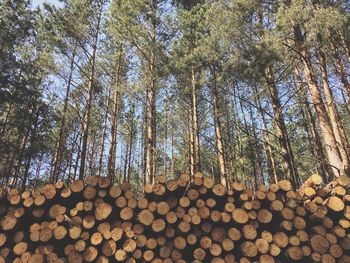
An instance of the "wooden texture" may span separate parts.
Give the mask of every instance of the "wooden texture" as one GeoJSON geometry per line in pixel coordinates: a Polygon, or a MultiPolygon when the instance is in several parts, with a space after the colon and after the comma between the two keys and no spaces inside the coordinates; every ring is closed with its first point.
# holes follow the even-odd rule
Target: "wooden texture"
{"type": "Polygon", "coordinates": [[[213,178],[204,178],[201,173],[197,173],[192,179],[184,173],[178,179],[166,180],[165,176],[160,176],[154,185],[146,184],[143,196],[137,199],[129,184],[115,185],[108,178],[89,176],[85,182],[79,180],[66,187],[62,183],[48,184],[37,190],[20,193],[16,190],[10,190],[0,195],[0,262],[155,262],[197,262],[267,262],[350,262],[350,180],[346,177],[341,177],[327,185],[323,185],[321,178],[314,174],[307,180],[298,191],[293,191],[291,184],[285,180],[269,186],[263,185],[254,190],[245,188],[244,183],[235,182],[225,187],[220,184],[215,184],[213,178]]]}

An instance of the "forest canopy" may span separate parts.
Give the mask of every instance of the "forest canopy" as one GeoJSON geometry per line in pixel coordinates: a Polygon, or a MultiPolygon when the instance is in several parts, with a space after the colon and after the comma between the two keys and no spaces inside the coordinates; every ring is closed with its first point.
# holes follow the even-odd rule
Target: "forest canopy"
{"type": "Polygon", "coordinates": [[[0,0],[0,183],[2,187],[34,187],[49,181],[70,181],[92,175],[107,176],[116,182],[130,182],[135,189],[141,190],[144,183],[152,183],[160,173],[172,179],[185,172],[192,176],[199,171],[224,184],[240,179],[253,188],[262,183],[267,184],[288,178],[296,188],[311,174],[318,173],[327,181],[350,173],[350,3],[345,0],[330,1],[292,0],[265,1],[261,0],[61,0],[57,5],[46,3],[37,8],[29,0],[0,0]]]}

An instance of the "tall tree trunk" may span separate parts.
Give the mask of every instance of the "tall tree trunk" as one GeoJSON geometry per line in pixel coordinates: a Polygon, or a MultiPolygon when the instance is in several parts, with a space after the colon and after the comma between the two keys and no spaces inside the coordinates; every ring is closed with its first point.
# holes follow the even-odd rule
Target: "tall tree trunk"
{"type": "Polygon", "coordinates": [[[151,7],[151,25],[152,23],[151,36],[152,48],[149,61],[149,66],[150,82],[147,86],[146,99],[146,140],[145,163],[145,178],[147,183],[154,183],[155,165],[156,141],[156,49],[156,38],[157,16],[157,10],[158,0],[152,0],[151,7]]]}
{"type": "Polygon", "coordinates": [[[305,131],[308,137],[311,144],[311,152],[314,159],[317,163],[317,171],[322,177],[325,183],[332,173],[332,172],[328,163],[325,163],[326,157],[325,159],[324,148],[323,150],[321,139],[318,132],[316,122],[313,115],[311,108],[310,109],[308,98],[303,85],[303,80],[299,71],[297,67],[295,69],[295,76],[297,80],[294,79],[294,84],[298,92],[297,93],[298,97],[297,98],[300,105],[302,116],[305,120],[304,125],[305,131]]]}
{"type": "Polygon", "coordinates": [[[104,118],[104,122],[102,134],[101,141],[101,147],[99,156],[98,173],[98,177],[100,177],[102,172],[103,161],[103,157],[105,148],[105,140],[107,129],[108,115],[110,103],[110,90],[109,88],[108,94],[107,101],[108,99],[107,106],[105,112],[104,118]]]}
{"type": "Polygon", "coordinates": [[[303,65],[304,73],[306,77],[309,89],[313,103],[315,106],[317,115],[320,125],[322,133],[322,137],[324,142],[327,156],[329,162],[332,167],[333,175],[337,177],[338,176],[345,173],[345,168],[343,167],[341,159],[338,152],[336,141],[333,135],[331,124],[326,109],[316,78],[310,57],[307,49],[304,44],[303,36],[301,30],[299,26],[294,26],[294,35],[297,49],[300,55],[303,65]]]}
{"type": "Polygon", "coordinates": [[[125,143],[125,147],[124,152],[125,152],[124,163],[123,176],[122,183],[127,182],[127,170],[128,164],[129,148],[130,145],[127,139],[125,143]]]}
{"type": "Polygon", "coordinates": [[[25,189],[25,188],[29,174],[30,165],[32,160],[33,154],[33,148],[36,138],[36,133],[39,122],[38,124],[40,113],[40,109],[38,109],[36,113],[36,114],[32,129],[31,128],[30,143],[28,149],[28,153],[27,160],[25,166],[24,175],[23,175],[21,187],[22,191],[26,190],[25,189]]]}
{"type": "Polygon", "coordinates": [[[134,116],[135,118],[134,103],[132,106],[132,119],[133,117],[131,124],[131,128],[129,144],[128,161],[127,172],[128,170],[127,177],[127,182],[130,182],[131,170],[132,153],[134,141],[135,131],[134,116]]]}
{"type": "Polygon", "coordinates": [[[9,119],[14,103],[15,102],[11,101],[5,114],[5,117],[3,121],[2,126],[0,133],[0,136],[1,140],[4,140],[4,135],[5,135],[7,130],[7,126],[9,119]]]}
{"type": "Polygon", "coordinates": [[[268,129],[264,111],[262,107],[260,99],[258,95],[257,89],[255,87],[255,94],[254,99],[255,97],[255,103],[257,106],[259,113],[260,118],[261,126],[263,130],[264,146],[267,158],[267,162],[269,167],[270,173],[272,172],[273,179],[276,184],[278,181],[278,175],[277,171],[276,162],[274,158],[270,135],[268,129]]]}
{"type": "Polygon", "coordinates": [[[69,74],[64,102],[63,111],[61,121],[60,129],[54,156],[53,161],[52,167],[51,178],[50,177],[51,182],[56,182],[60,171],[59,167],[61,164],[61,162],[63,154],[63,148],[65,144],[66,140],[66,119],[67,117],[69,100],[71,85],[73,77],[75,58],[76,52],[76,48],[74,48],[72,55],[70,66],[69,74]]]}
{"type": "Polygon", "coordinates": [[[98,39],[100,31],[100,26],[101,22],[103,5],[101,4],[98,16],[97,21],[96,31],[94,36],[92,48],[93,48],[92,53],[89,64],[90,64],[89,70],[88,87],[88,94],[87,98],[86,111],[84,116],[83,131],[82,149],[81,154],[81,158],[79,174],[79,179],[83,181],[85,174],[85,170],[87,150],[89,133],[90,125],[90,115],[92,106],[93,94],[93,86],[95,74],[96,55],[97,49],[98,39]]]}
{"type": "Polygon", "coordinates": [[[38,180],[39,180],[40,176],[41,168],[43,160],[43,155],[40,155],[36,169],[35,175],[35,179],[38,180]]]}
{"type": "Polygon", "coordinates": [[[219,104],[220,106],[218,91],[217,82],[217,78],[215,66],[210,66],[212,77],[212,102],[213,112],[215,131],[216,139],[217,155],[219,168],[220,178],[221,183],[227,187],[228,185],[226,170],[224,154],[225,151],[223,142],[222,133],[221,119],[220,114],[220,109],[219,104]]]}
{"type": "Polygon", "coordinates": [[[257,131],[257,126],[255,122],[253,112],[252,107],[253,106],[249,105],[249,110],[252,128],[253,135],[254,139],[254,143],[255,157],[257,161],[257,173],[258,177],[256,179],[255,186],[257,190],[258,186],[258,185],[262,184],[264,180],[263,179],[262,160],[260,152],[260,145],[258,135],[256,129],[257,131]]]}
{"type": "Polygon", "coordinates": [[[341,158],[343,162],[344,167],[349,167],[349,143],[342,125],[335,100],[333,96],[332,91],[329,85],[327,68],[326,59],[325,55],[322,50],[319,50],[319,57],[320,67],[322,75],[322,85],[325,97],[326,105],[335,140],[336,140],[341,158]]]}
{"type": "Polygon", "coordinates": [[[200,171],[201,167],[200,160],[200,148],[199,127],[198,108],[197,87],[196,74],[194,69],[192,66],[191,73],[191,77],[192,97],[192,110],[193,132],[195,147],[195,153],[194,170],[195,172],[200,171]]]}
{"type": "Polygon", "coordinates": [[[190,110],[191,108],[190,112],[188,112],[189,117],[188,118],[189,123],[188,125],[189,129],[188,134],[189,132],[189,157],[190,171],[190,175],[191,177],[194,176],[195,170],[195,149],[194,132],[193,124],[194,126],[193,119],[193,105],[191,100],[190,105],[191,105],[190,110]]]}
{"type": "Polygon", "coordinates": [[[28,127],[26,127],[26,131],[23,137],[22,136],[21,144],[20,144],[18,157],[13,168],[13,180],[11,186],[13,188],[15,188],[18,181],[19,174],[20,172],[23,159],[25,156],[25,152],[28,141],[29,136],[32,129],[31,127],[32,127],[34,121],[33,116],[34,118],[34,112],[36,111],[37,103],[37,99],[39,98],[34,98],[34,101],[30,110],[28,118],[28,127]]]}
{"type": "Polygon", "coordinates": [[[163,175],[166,176],[167,174],[167,150],[168,132],[168,113],[166,113],[165,120],[164,120],[163,137],[163,175]]]}
{"type": "Polygon", "coordinates": [[[284,118],[283,116],[281,103],[279,97],[278,92],[271,66],[267,71],[266,78],[267,84],[271,98],[272,102],[272,106],[274,113],[276,135],[278,139],[280,147],[280,152],[282,156],[283,161],[282,166],[287,178],[292,181],[295,188],[297,186],[296,175],[293,171],[292,153],[290,151],[287,140],[288,140],[284,118]]]}
{"type": "Polygon", "coordinates": [[[171,167],[170,169],[171,179],[175,179],[175,165],[174,161],[175,163],[174,148],[174,123],[172,117],[171,119],[171,128],[170,132],[171,142],[171,167]]]}
{"type": "Polygon", "coordinates": [[[248,142],[248,146],[251,152],[250,157],[251,158],[248,157],[251,163],[252,173],[249,171],[248,173],[244,172],[243,174],[248,175],[248,174],[253,174],[253,176],[250,176],[249,179],[251,185],[253,189],[257,189],[258,184],[257,183],[257,176],[256,161],[256,157],[253,144],[252,145],[252,141],[249,127],[246,119],[246,115],[244,110],[242,100],[239,100],[240,107],[242,115],[245,131],[247,138],[248,142]]]}
{"type": "Polygon", "coordinates": [[[109,153],[108,157],[107,172],[108,177],[112,179],[115,175],[116,154],[117,136],[118,116],[120,105],[120,96],[122,65],[122,50],[120,50],[118,55],[117,64],[115,84],[115,88],[112,103],[112,118],[111,123],[112,127],[111,128],[109,153]]]}
{"type": "Polygon", "coordinates": [[[84,124],[82,122],[81,125],[81,129],[79,131],[79,141],[77,150],[77,154],[74,168],[74,172],[73,176],[74,174],[73,180],[75,180],[77,179],[77,175],[79,163],[81,155],[81,149],[82,145],[83,133],[84,124]]]}

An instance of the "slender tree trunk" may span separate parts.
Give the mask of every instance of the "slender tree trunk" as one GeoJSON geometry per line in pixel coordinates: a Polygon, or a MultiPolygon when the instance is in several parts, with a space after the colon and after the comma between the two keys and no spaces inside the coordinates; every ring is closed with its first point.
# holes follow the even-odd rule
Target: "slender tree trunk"
{"type": "Polygon", "coordinates": [[[256,121],[255,123],[252,107],[250,104],[249,109],[250,117],[251,121],[252,129],[254,140],[255,157],[257,161],[257,173],[258,177],[256,179],[255,187],[258,188],[258,185],[262,184],[264,180],[263,179],[262,160],[260,152],[260,145],[257,132],[257,128],[256,121]]]}
{"type": "Polygon", "coordinates": [[[297,184],[296,179],[296,175],[293,173],[292,154],[289,150],[287,140],[288,140],[286,132],[286,128],[281,105],[276,84],[274,78],[273,73],[271,67],[267,71],[267,77],[266,75],[267,84],[270,94],[272,101],[272,106],[274,113],[276,135],[278,139],[280,147],[280,151],[283,159],[282,166],[287,178],[293,182],[294,188],[297,184]]]}
{"type": "MultiPolygon", "coordinates": [[[[307,130],[307,134],[311,134],[314,155],[313,156],[317,162],[321,164],[318,169],[319,172],[323,178],[324,182],[325,182],[331,177],[332,171],[330,167],[328,161],[326,164],[326,158],[322,143],[317,127],[316,121],[313,114],[309,104],[308,97],[305,90],[304,86],[299,87],[295,84],[298,90],[299,102],[304,113],[308,126],[307,130]]],[[[295,75],[300,83],[304,82],[303,81],[302,77],[297,67],[295,69],[295,75]]]]}
{"type": "Polygon", "coordinates": [[[234,137],[234,132],[232,129],[231,122],[235,123],[235,120],[231,121],[230,116],[234,116],[235,119],[234,113],[232,111],[232,106],[230,102],[230,105],[226,108],[227,110],[225,115],[226,117],[226,129],[224,129],[227,133],[226,138],[227,136],[227,143],[228,147],[226,147],[226,155],[225,153],[226,160],[226,164],[230,164],[228,166],[228,174],[227,172],[229,182],[232,182],[238,178],[236,178],[235,167],[235,149],[233,141],[234,137]]]}
{"type": "Polygon", "coordinates": [[[116,152],[117,138],[118,115],[120,106],[120,94],[121,80],[122,58],[123,54],[121,49],[118,55],[117,68],[116,73],[115,88],[112,103],[113,108],[112,113],[111,128],[109,154],[107,168],[107,174],[109,178],[113,178],[115,175],[116,152]]]}
{"type": "Polygon", "coordinates": [[[315,106],[317,115],[320,125],[322,133],[322,137],[325,145],[327,157],[330,164],[332,166],[333,174],[336,177],[342,174],[345,174],[345,168],[343,167],[341,159],[338,153],[336,141],[333,135],[332,129],[328,115],[326,109],[315,75],[309,55],[307,49],[304,45],[304,41],[302,33],[299,27],[295,25],[294,30],[294,35],[297,49],[301,57],[303,63],[304,73],[306,77],[308,84],[309,89],[313,103],[315,106]]]}
{"type": "Polygon", "coordinates": [[[79,162],[81,155],[81,151],[83,135],[83,129],[84,125],[82,122],[81,127],[81,128],[79,132],[79,142],[77,152],[76,160],[74,170],[74,175],[73,180],[76,180],[77,176],[78,166],[79,166],[79,162]]]}
{"type": "Polygon", "coordinates": [[[158,0],[152,0],[151,7],[151,22],[152,26],[151,33],[152,48],[149,61],[149,66],[150,82],[147,86],[146,99],[146,140],[145,163],[145,175],[146,183],[154,183],[155,168],[156,140],[156,52],[155,48],[156,44],[156,38],[157,16],[157,10],[158,0]]]}
{"type": "Polygon", "coordinates": [[[194,170],[195,172],[201,170],[200,159],[200,148],[199,127],[198,108],[197,89],[196,74],[194,69],[192,66],[191,72],[191,76],[192,96],[192,107],[193,113],[192,111],[193,118],[192,116],[193,122],[193,129],[195,148],[195,153],[194,170]]]}
{"type": "Polygon", "coordinates": [[[278,176],[275,159],[274,160],[273,151],[271,145],[271,140],[266,121],[264,113],[259,102],[259,108],[260,124],[263,130],[263,134],[264,142],[263,146],[266,154],[266,157],[270,176],[274,178],[273,179],[274,183],[278,183],[278,176]]]}
{"type": "Polygon", "coordinates": [[[218,92],[216,71],[214,65],[209,68],[211,69],[212,79],[212,102],[213,112],[215,131],[216,139],[217,155],[219,168],[220,178],[221,183],[227,187],[228,185],[225,162],[224,152],[225,152],[222,135],[222,130],[220,113],[220,109],[219,105],[220,105],[218,92]]]}
{"type": "Polygon", "coordinates": [[[349,149],[350,149],[348,140],[341,122],[336,103],[333,96],[332,91],[329,85],[328,79],[328,75],[325,54],[320,49],[319,55],[319,59],[322,76],[322,85],[325,97],[327,112],[328,110],[329,117],[332,127],[334,137],[337,143],[340,155],[343,162],[344,167],[349,167],[349,149]]]}
{"type": "Polygon", "coordinates": [[[87,150],[89,133],[90,125],[90,115],[92,106],[93,94],[93,86],[95,74],[96,55],[97,49],[98,39],[100,31],[100,27],[102,15],[102,11],[103,5],[101,4],[97,20],[96,30],[93,41],[93,46],[92,55],[90,59],[90,69],[88,83],[88,94],[87,98],[86,111],[84,116],[83,131],[82,149],[81,154],[81,158],[79,176],[80,180],[84,179],[85,174],[85,170],[87,150]]]}
{"type": "MultiPolygon", "coordinates": [[[[79,133],[77,133],[77,135],[71,144],[71,146],[69,152],[69,160],[65,168],[64,172],[64,176],[68,173],[67,181],[70,182],[71,180],[71,173],[73,161],[74,146],[76,145],[77,140],[79,136],[79,133]]],[[[61,179],[64,180],[64,177],[61,179]]]]}
{"type": "Polygon", "coordinates": [[[103,157],[105,148],[105,140],[107,129],[108,114],[109,110],[110,102],[110,89],[108,93],[108,97],[107,99],[108,101],[107,106],[105,112],[104,118],[104,122],[102,134],[101,143],[101,147],[99,157],[98,173],[98,177],[100,177],[102,172],[103,161],[103,157]]]}
{"type": "Polygon", "coordinates": [[[68,110],[68,105],[70,93],[71,85],[73,77],[75,58],[76,53],[76,49],[74,49],[73,52],[71,60],[69,74],[64,102],[63,110],[60,127],[58,140],[57,143],[53,160],[51,176],[51,182],[56,182],[60,171],[59,168],[60,167],[63,154],[63,148],[65,144],[66,138],[66,121],[68,110]]]}
{"type": "Polygon", "coordinates": [[[36,180],[39,180],[40,176],[41,168],[43,160],[43,156],[41,155],[38,162],[36,169],[35,176],[36,180]]]}
{"type": "Polygon", "coordinates": [[[175,163],[174,148],[174,126],[173,119],[171,119],[171,128],[170,132],[171,140],[171,166],[170,171],[171,175],[171,179],[175,179],[175,165],[174,161],[175,163]]]}
{"type": "MultiPolygon", "coordinates": [[[[242,100],[239,100],[240,107],[243,119],[244,127],[246,131],[248,143],[249,148],[251,152],[249,160],[250,160],[251,164],[252,171],[253,177],[249,177],[251,184],[253,189],[257,189],[257,176],[256,161],[256,157],[254,147],[252,143],[250,131],[246,118],[246,114],[245,114],[242,102],[242,100]]],[[[249,171],[249,175],[250,173],[251,175],[251,171],[249,171]]],[[[247,175],[248,175],[248,173],[243,173],[247,175]]]]}
{"type": "Polygon", "coordinates": [[[13,101],[11,101],[6,112],[5,117],[3,121],[2,127],[3,126],[1,130],[0,135],[1,140],[4,140],[4,135],[5,135],[7,130],[7,126],[11,112],[14,104],[13,101]]]}
{"type": "Polygon", "coordinates": [[[272,171],[272,173],[273,179],[275,183],[278,183],[278,176],[276,162],[274,158],[270,135],[267,126],[267,122],[265,117],[265,113],[262,107],[260,99],[258,95],[258,92],[256,86],[255,89],[255,97],[254,95],[256,105],[259,113],[261,126],[263,130],[263,134],[264,142],[263,146],[265,150],[268,164],[270,172],[269,171],[270,176],[272,171]]]}
{"type": "Polygon", "coordinates": [[[135,132],[134,117],[135,112],[134,109],[134,103],[132,106],[132,119],[133,117],[131,124],[131,130],[129,144],[128,162],[128,168],[127,166],[128,171],[127,176],[127,182],[130,182],[131,170],[131,168],[132,152],[134,141],[135,132]]]}
{"type": "Polygon", "coordinates": [[[190,155],[189,153],[190,161],[189,159],[190,167],[190,175],[191,177],[194,176],[195,170],[195,149],[194,132],[193,124],[194,126],[193,119],[193,109],[192,102],[190,103],[191,107],[191,111],[187,114],[189,115],[188,121],[189,119],[189,126],[188,124],[189,130],[189,149],[190,155]]]}
{"type": "Polygon", "coordinates": [[[168,113],[166,113],[165,120],[164,120],[163,137],[163,173],[165,177],[167,174],[167,150],[168,132],[168,113]]]}
{"type": "Polygon", "coordinates": [[[124,159],[124,165],[123,174],[123,178],[122,183],[127,182],[127,168],[128,164],[129,148],[129,143],[130,142],[126,141],[125,146],[125,151],[124,149],[125,154],[124,159]]]}
{"type": "Polygon", "coordinates": [[[18,179],[23,159],[25,156],[25,152],[28,141],[29,136],[32,129],[31,127],[32,127],[34,120],[33,121],[34,114],[36,107],[38,98],[34,98],[34,101],[29,113],[28,120],[28,126],[24,136],[23,135],[21,143],[20,145],[18,157],[14,166],[13,173],[13,180],[11,186],[13,188],[15,188],[17,183],[18,183],[18,179]]]}
{"type": "Polygon", "coordinates": [[[24,192],[27,181],[27,180],[29,176],[29,172],[30,166],[32,160],[33,154],[33,146],[35,142],[36,138],[36,133],[37,129],[39,122],[38,124],[40,114],[40,110],[38,108],[36,115],[33,126],[31,130],[30,143],[28,149],[28,154],[23,177],[21,186],[22,192],[23,190],[24,192]]]}

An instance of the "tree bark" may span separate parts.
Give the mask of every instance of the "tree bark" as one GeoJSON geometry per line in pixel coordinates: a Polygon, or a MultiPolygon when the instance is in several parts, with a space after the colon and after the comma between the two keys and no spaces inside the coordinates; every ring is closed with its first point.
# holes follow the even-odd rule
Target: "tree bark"
{"type": "Polygon", "coordinates": [[[263,128],[264,146],[267,158],[267,162],[269,166],[270,170],[270,174],[272,171],[273,180],[274,178],[274,183],[278,183],[278,176],[276,164],[273,154],[273,150],[271,144],[271,140],[269,132],[267,126],[267,124],[264,111],[263,110],[258,94],[257,90],[255,88],[255,102],[258,108],[259,112],[260,119],[261,125],[263,128]]]}
{"type": "Polygon", "coordinates": [[[224,154],[225,151],[223,142],[222,133],[222,129],[220,113],[220,106],[217,83],[217,77],[216,73],[215,66],[210,66],[210,68],[212,76],[212,101],[213,113],[215,130],[216,140],[217,154],[219,169],[220,176],[220,180],[223,185],[227,187],[228,185],[226,170],[224,154]]]}
{"type": "Polygon", "coordinates": [[[292,157],[293,159],[293,155],[290,148],[289,150],[287,139],[288,140],[285,123],[282,111],[282,107],[280,101],[277,88],[271,67],[269,67],[267,71],[266,78],[267,84],[270,94],[272,101],[272,106],[274,113],[274,115],[276,134],[279,142],[281,155],[283,160],[282,166],[287,178],[293,182],[294,186],[297,186],[297,175],[294,171],[292,157]]]}
{"type": "Polygon", "coordinates": [[[112,123],[110,138],[110,142],[109,153],[107,168],[107,176],[112,179],[115,175],[116,150],[117,138],[118,115],[120,104],[120,93],[121,79],[122,57],[122,50],[119,51],[117,66],[116,74],[115,87],[112,106],[113,106],[111,123],[112,123]]]}
{"type": "Polygon", "coordinates": [[[90,115],[92,106],[93,94],[93,85],[95,74],[96,55],[97,49],[98,39],[100,31],[100,27],[102,15],[102,11],[103,5],[101,4],[97,20],[96,30],[93,41],[93,47],[92,55],[90,59],[90,69],[88,83],[88,94],[87,98],[86,111],[84,116],[83,131],[82,149],[81,154],[81,158],[79,174],[79,179],[82,180],[84,179],[85,171],[85,167],[87,151],[89,133],[90,125],[90,115]]]}
{"type": "Polygon", "coordinates": [[[349,149],[350,149],[348,140],[341,122],[336,103],[333,96],[332,91],[329,85],[327,68],[326,59],[325,55],[322,50],[319,50],[319,56],[320,68],[322,76],[322,85],[325,97],[326,105],[327,110],[332,127],[334,137],[337,143],[341,159],[342,159],[344,167],[349,167],[349,149]]]}
{"type": "Polygon", "coordinates": [[[165,120],[164,120],[163,137],[163,175],[166,176],[167,174],[167,150],[168,132],[168,113],[166,113],[165,120]]]}
{"type": "Polygon", "coordinates": [[[151,51],[149,61],[149,66],[150,82],[147,86],[146,99],[146,138],[145,161],[145,179],[146,183],[154,183],[155,164],[156,142],[156,49],[156,37],[157,15],[157,0],[152,0],[151,7],[151,27],[152,25],[151,34],[152,49],[151,51]]]}
{"type": "Polygon", "coordinates": [[[171,119],[171,128],[170,132],[171,142],[171,165],[170,169],[171,179],[175,179],[175,165],[174,161],[175,163],[174,148],[174,126],[173,119],[171,119]]]}
{"type": "Polygon", "coordinates": [[[100,177],[102,172],[103,160],[103,156],[105,148],[105,140],[107,129],[107,122],[109,109],[110,103],[110,89],[108,93],[108,97],[107,99],[108,101],[107,106],[105,112],[104,118],[104,122],[102,134],[101,143],[101,147],[99,157],[98,173],[98,177],[100,177]]]}
{"type": "Polygon", "coordinates": [[[194,69],[192,66],[191,73],[191,77],[192,97],[192,107],[193,113],[192,111],[193,127],[193,132],[195,148],[195,152],[194,169],[195,172],[200,170],[201,169],[200,164],[200,147],[199,128],[198,107],[197,89],[196,74],[194,69]]]}
{"type": "Polygon", "coordinates": [[[26,161],[24,174],[22,179],[21,190],[24,191],[25,189],[26,183],[29,176],[29,172],[30,166],[32,160],[33,154],[33,146],[35,142],[36,138],[36,133],[39,122],[38,124],[40,113],[40,109],[37,109],[36,115],[35,118],[32,129],[31,128],[30,144],[28,148],[28,152],[27,161],[26,161]]]}
{"type": "Polygon", "coordinates": [[[68,110],[68,105],[70,93],[71,85],[73,77],[74,65],[75,62],[76,48],[74,48],[72,55],[69,74],[64,102],[63,111],[62,115],[60,128],[59,135],[53,160],[51,178],[50,182],[56,182],[58,177],[59,172],[59,167],[61,163],[63,152],[63,146],[65,145],[66,137],[66,121],[68,110]]]}
{"type": "Polygon", "coordinates": [[[313,103],[315,106],[317,115],[320,125],[322,133],[322,137],[325,145],[327,157],[330,164],[332,166],[333,174],[336,177],[340,175],[345,174],[345,167],[343,167],[341,159],[338,153],[336,141],[333,135],[332,129],[328,115],[326,109],[316,78],[310,57],[307,49],[304,44],[303,36],[301,30],[299,26],[294,26],[294,35],[297,49],[300,55],[303,65],[304,73],[306,77],[308,84],[309,89],[313,103]]]}
{"type": "MultiPolygon", "coordinates": [[[[298,91],[298,98],[301,109],[304,117],[306,121],[306,133],[311,135],[312,153],[315,160],[320,164],[317,169],[319,173],[322,177],[325,183],[331,175],[332,171],[328,163],[324,163],[326,159],[320,136],[318,132],[317,125],[314,116],[310,107],[307,95],[304,86],[298,86],[296,82],[295,84],[298,91]]],[[[298,68],[295,68],[295,75],[300,83],[302,83],[302,78],[298,68]]]]}
{"type": "Polygon", "coordinates": [[[190,102],[191,108],[190,106],[190,111],[188,114],[188,119],[189,125],[188,123],[189,130],[188,128],[189,138],[189,156],[190,172],[190,176],[193,176],[195,172],[195,143],[194,139],[193,116],[193,106],[192,101],[190,102]]]}

